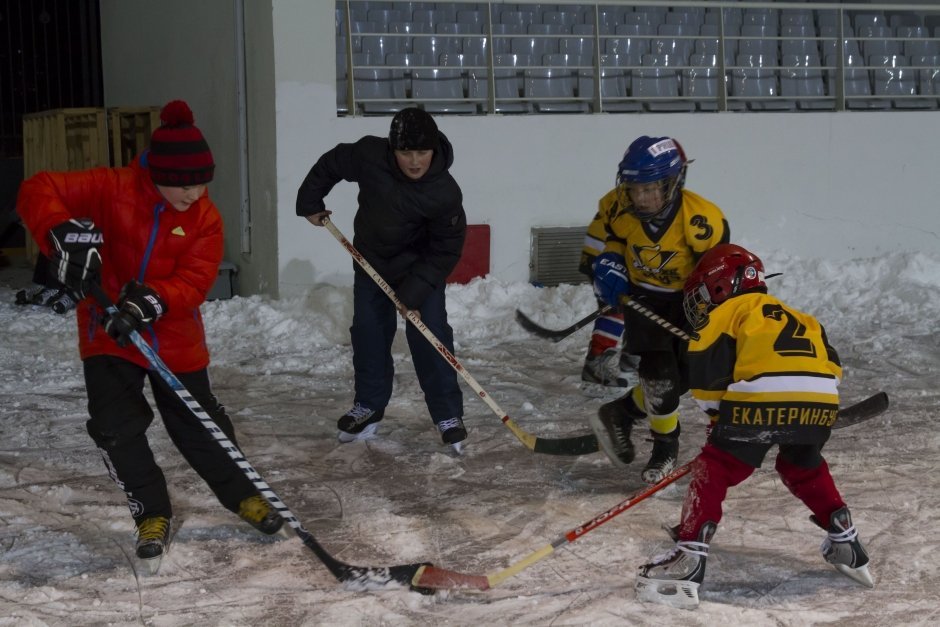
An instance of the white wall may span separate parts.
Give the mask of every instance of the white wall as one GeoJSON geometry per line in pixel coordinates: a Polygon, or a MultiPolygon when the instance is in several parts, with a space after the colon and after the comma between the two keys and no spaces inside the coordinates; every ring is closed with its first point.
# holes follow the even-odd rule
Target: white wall
{"type": "MultiPolygon", "coordinates": [[[[528,280],[530,227],[587,225],[593,215],[598,198],[613,186],[617,164],[630,141],[641,134],[675,136],[695,161],[690,167],[687,186],[722,206],[731,224],[733,239],[751,245],[758,254],[783,249],[799,256],[842,260],[875,256],[890,250],[937,251],[940,234],[937,169],[940,154],[940,112],[905,112],[662,114],[600,114],[596,115],[437,117],[438,124],[454,143],[456,160],[452,171],[463,190],[469,223],[489,223],[492,233],[491,272],[508,282],[528,280]]],[[[341,141],[352,141],[365,134],[386,135],[389,117],[336,118],[333,73],[332,7],[313,7],[300,0],[275,0],[274,24],[277,65],[278,150],[281,288],[288,291],[317,281],[349,282],[351,260],[325,231],[315,230],[293,216],[296,190],[307,170],[323,152],[341,141]]],[[[326,200],[338,226],[351,238],[356,188],[342,182],[326,200]]]]}
{"type": "MultiPolygon", "coordinates": [[[[887,250],[937,251],[940,234],[937,169],[940,134],[940,112],[843,113],[607,114],[562,116],[438,116],[438,124],[456,146],[453,173],[463,189],[469,222],[492,226],[491,273],[507,281],[527,281],[531,226],[587,225],[595,210],[597,199],[612,187],[617,164],[629,141],[642,134],[675,136],[695,161],[689,168],[688,187],[713,200],[727,212],[734,238],[760,252],[783,249],[799,256],[845,260],[879,255],[887,250]]],[[[235,260],[252,270],[252,288],[244,293],[294,291],[318,282],[349,283],[353,263],[330,235],[294,215],[295,192],[312,163],[325,151],[342,141],[353,141],[365,134],[386,135],[390,117],[337,117],[335,112],[334,3],[328,0],[251,0],[247,28],[249,32],[248,67],[253,253],[235,260]],[[271,37],[251,36],[271,10],[271,37]]],[[[228,227],[227,254],[238,257],[237,161],[234,154],[235,102],[233,74],[233,0],[204,0],[192,6],[175,0],[154,5],[143,0],[108,0],[101,5],[107,105],[157,104],[175,96],[189,99],[214,150],[218,167],[212,189],[228,227]]],[[[357,188],[342,182],[327,199],[338,226],[351,238],[357,188]]]]}

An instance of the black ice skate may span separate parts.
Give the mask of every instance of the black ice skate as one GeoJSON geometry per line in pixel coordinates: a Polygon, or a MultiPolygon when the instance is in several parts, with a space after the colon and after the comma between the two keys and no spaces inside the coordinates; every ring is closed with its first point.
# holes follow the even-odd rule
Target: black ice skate
{"type": "MultiPolygon", "coordinates": [[[[831,514],[827,537],[822,544],[821,551],[825,560],[830,563],[841,573],[861,584],[870,588],[874,587],[873,579],[868,569],[869,557],[860,540],[855,526],[852,521],[850,513],[847,507],[843,507],[831,514]]],[[[811,520],[822,528],[827,529],[812,515],[811,520]]]]}
{"type": "Polygon", "coordinates": [[[653,447],[650,459],[644,468],[641,474],[643,481],[651,485],[659,482],[676,467],[678,454],[680,429],[678,423],[676,429],[668,434],[660,434],[652,431],[653,447]]]}
{"type": "Polygon", "coordinates": [[[704,578],[709,548],[709,543],[716,530],[715,523],[707,522],[702,526],[697,541],[679,541],[671,551],[653,558],[651,562],[640,567],[635,584],[635,589],[638,600],[663,604],[679,609],[694,609],[699,605],[698,589],[704,578]]]}
{"type": "Polygon", "coordinates": [[[462,453],[463,442],[467,437],[467,431],[460,417],[456,417],[439,422],[436,425],[441,435],[442,440],[444,444],[449,444],[458,455],[462,453]]]}
{"type": "Polygon", "coordinates": [[[377,431],[378,423],[384,416],[384,410],[376,411],[357,403],[338,420],[337,425],[339,431],[338,438],[341,443],[346,443],[371,437],[377,431]]]}
{"type": "Polygon", "coordinates": [[[284,524],[284,520],[263,496],[257,495],[245,498],[240,502],[238,516],[265,535],[278,535],[284,538],[288,537],[284,524]]]}
{"type": "Polygon", "coordinates": [[[599,445],[615,466],[624,468],[635,459],[635,449],[630,439],[633,423],[645,417],[645,413],[638,409],[632,397],[632,387],[623,397],[602,405],[598,410],[597,415],[589,418],[590,424],[598,440],[599,445]]]}
{"type": "Polygon", "coordinates": [[[137,524],[137,532],[136,555],[142,562],[149,574],[153,575],[158,571],[163,557],[169,550],[171,527],[171,519],[163,516],[153,516],[140,520],[137,524]]]}

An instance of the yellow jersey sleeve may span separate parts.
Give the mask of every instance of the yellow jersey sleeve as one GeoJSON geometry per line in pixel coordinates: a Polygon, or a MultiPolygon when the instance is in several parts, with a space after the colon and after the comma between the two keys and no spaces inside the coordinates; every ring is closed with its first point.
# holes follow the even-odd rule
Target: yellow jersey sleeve
{"type": "Polygon", "coordinates": [[[611,215],[616,213],[617,207],[617,190],[613,189],[606,194],[598,201],[598,209],[586,232],[579,265],[579,271],[593,278],[593,267],[594,259],[604,250],[609,233],[609,226],[611,215]]]}

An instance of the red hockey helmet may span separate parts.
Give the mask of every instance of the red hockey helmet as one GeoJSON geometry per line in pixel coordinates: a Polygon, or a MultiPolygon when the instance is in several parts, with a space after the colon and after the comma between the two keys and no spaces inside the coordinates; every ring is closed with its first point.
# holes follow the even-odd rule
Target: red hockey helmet
{"type": "Polygon", "coordinates": [[[695,330],[700,329],[707,323],[709,312],[728,299],[748,291],[758,288],[766,289],[764,268],[760,259],[743,247],[733,244],[720,244],[706,252],[700,259],[685,283],[683,304],[686,317],[695,330]]]}

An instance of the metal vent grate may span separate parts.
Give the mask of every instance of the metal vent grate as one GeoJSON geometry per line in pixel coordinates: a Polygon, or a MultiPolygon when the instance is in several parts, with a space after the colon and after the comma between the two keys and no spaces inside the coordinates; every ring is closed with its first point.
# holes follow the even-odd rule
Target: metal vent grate
{"type": "Polygon", "coordinates": [[[578,270],[586,230],[586,226],[574,227],[532,227],[531,235],[530,282],[546,286],[555,286],[562,283],[577,284],[587,282],[587,277],[578,270]]]}

